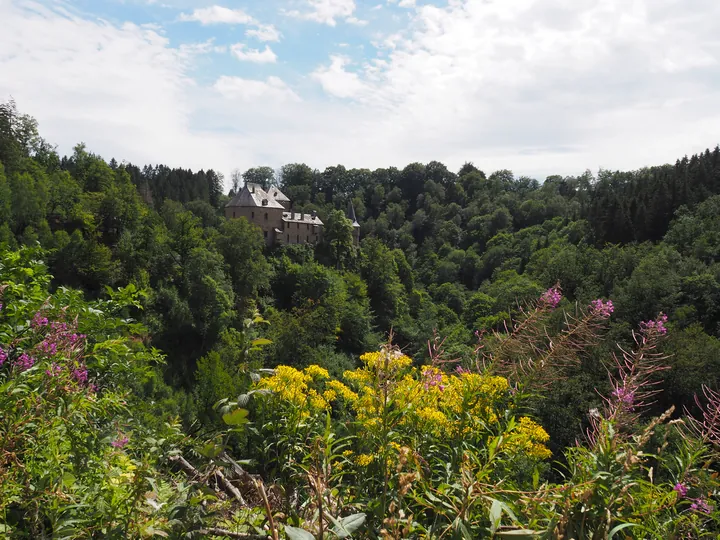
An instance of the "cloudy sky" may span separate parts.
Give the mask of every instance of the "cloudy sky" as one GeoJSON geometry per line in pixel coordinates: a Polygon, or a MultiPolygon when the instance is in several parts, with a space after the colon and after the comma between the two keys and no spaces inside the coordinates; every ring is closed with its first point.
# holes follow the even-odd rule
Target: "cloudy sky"
{"type": "Polygon", "coordinates": [[[488,172],[503,168],[542,179],[549,174],[574,174],[599,168],[626,169],[665,163],[720,143],[720,2],[715,0],[0,0],[0,101],[14,96],[20,110],[38,118],[43,136],[67,153],[81,140],[104,158],[196,168],[214,168],[227,174],[233,168],[301,162],[320,168],[340,163],[350,167],[404,166],[411,161],[441,160],[454,170],[469,160],[488,172]]]}

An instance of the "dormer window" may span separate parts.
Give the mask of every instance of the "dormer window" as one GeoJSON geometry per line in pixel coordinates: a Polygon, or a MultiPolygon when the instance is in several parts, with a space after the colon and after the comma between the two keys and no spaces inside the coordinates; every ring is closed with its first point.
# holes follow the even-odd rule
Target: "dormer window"
{"type": "Polygon", "coordinates": [[[262,201],[262,205],[265,206],[269,205],[268,204],[268,200],[267,199],[263,199],[262,201]]]}

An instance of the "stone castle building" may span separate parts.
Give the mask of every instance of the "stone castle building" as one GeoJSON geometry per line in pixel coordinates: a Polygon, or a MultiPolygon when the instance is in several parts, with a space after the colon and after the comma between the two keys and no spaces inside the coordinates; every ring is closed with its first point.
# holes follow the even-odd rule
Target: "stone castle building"
{"type": "MultiPolygon", "coordinates": [[[[313,210],[310,214],[294,212],[292,202],[276,187],[270,187],[267,191],[259,184],[247,183],[240,191],[225,207],[225,215],[227,219],[244,217],[250,222],[261,228],[267,245],[282,244],[316,244],[322,237],[324,224],[313,210]]],[[[360,226],[357,221],[352,203],[349,205],[348,216],[353,224],[353,238],[356,245],[359,241],[359,232],[360,226]]]]}

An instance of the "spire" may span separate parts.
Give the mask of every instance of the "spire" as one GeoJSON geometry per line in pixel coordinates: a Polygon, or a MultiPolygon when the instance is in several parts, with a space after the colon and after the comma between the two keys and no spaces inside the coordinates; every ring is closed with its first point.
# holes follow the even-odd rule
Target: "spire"
{"type": "Polygon", "coordinates": [[[348,204],[348,217],[352,222],[354,227],[360,227],[360,226],[357,220],[355,211],[354,206],[352,202],[352,200],[350,200],[348,204]]]}

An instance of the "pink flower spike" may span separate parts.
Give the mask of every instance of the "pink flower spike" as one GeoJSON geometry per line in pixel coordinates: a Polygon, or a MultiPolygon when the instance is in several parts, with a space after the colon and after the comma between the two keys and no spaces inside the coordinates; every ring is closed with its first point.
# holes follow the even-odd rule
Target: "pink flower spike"
{"type": "Polygon", "coordinates": [[[673,490],[677,492],[680,497],[685,497],[687,494],[688,489],[686,485],[683,483],[676,483],[676,484],[673,489],[673,490]]]}
{"type": "Polygon", "coordinates": [[[25,371],[33,367],[35,363],[35,359],[29,356],[25,353],[22,353],[19,358],[15,361],[14,365],[21,371],[25,371]]]}
{"type": "Polygon", "coordinates": [[[128,444],[129,440],[127,436],[123,436],[122,438],[119,438],[111,442],[111,446],[115,448],[122,448],[128,444]]]}
{"type": "Polygon", "coordinates": [[[693,502],[691,506],[691,510],[700,513],[709,514],[713,511],[713,506],[709,505],[704,499],[698,498],[693,502]]]}
{"type": "Polygon", "coordinates": [[[561,300],[562,299],[562,295],[557,287],[554,287],[547,290],[540,298],[541,302],[553,308],[557,307],[561,300]]]}
{"type": "Polygon", "coordinates": [[[614,311],[614,307],[612,301],[604,302],[600,299],[598,299],[591,302],[590,307],[592,312],[600,317],[605,318],[609,318],[614,311]]]}

